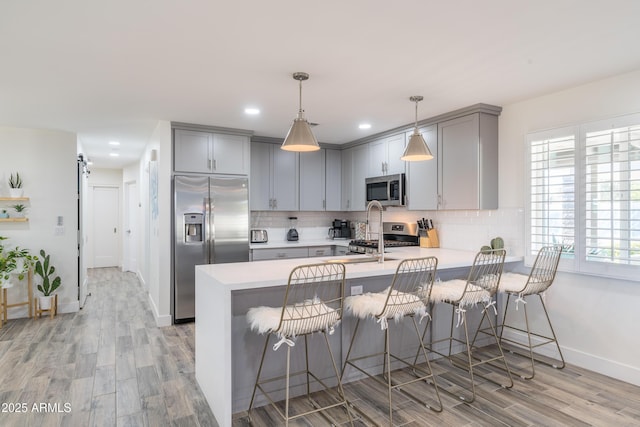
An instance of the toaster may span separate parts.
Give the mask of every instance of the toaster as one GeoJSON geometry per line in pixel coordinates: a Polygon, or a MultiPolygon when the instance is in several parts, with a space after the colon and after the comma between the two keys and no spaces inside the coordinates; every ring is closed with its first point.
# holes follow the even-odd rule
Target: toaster
{"type": "Polygon", "coordinates": [[[254,229],[250,230],[251,235],[250,239],[252,244],[253,243],[264,243],[268,242],[268,237],[267,230],[263,229],[254,229]]]}

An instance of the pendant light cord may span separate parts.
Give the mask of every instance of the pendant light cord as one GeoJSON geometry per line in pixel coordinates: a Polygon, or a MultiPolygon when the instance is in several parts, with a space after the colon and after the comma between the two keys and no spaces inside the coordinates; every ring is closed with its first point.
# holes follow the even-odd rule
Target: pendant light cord
{"type": "Polygon", "coordinates": [[[299,80],[299,112],[301,113],[303,112],[302,107],[302,80],[299,80]]]}

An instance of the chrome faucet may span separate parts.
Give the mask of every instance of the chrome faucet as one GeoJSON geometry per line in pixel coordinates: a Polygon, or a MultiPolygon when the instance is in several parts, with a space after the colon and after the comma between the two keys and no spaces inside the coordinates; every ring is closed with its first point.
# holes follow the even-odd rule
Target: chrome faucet
{"type": "Polygon", "coordinates": [[[375,207],[379,210],[378,239],[378,251],[376,256],[378,257],[378,263],[382,263],[384,260],[384,250],[383,227],[383,207],[381,203],[377,200],[373,200],[368,203],[367,207],[366,218],[366,235],[368,239],[371,239],[371,235],[370,218],[371,209],[375,207]]]}

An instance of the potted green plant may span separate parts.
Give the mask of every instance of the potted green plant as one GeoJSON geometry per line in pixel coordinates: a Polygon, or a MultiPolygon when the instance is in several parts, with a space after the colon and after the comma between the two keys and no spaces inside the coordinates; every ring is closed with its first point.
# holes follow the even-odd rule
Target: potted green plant
{"type": "Polygon", "coordinates": [[[6,209],[2,209],[0,213],[0,218],[9,218],[9,215],[6,209]]]}
{"type": "Polygon", "coordinates": [[[15,211],[15,215],[13,215],[17,218],[24,218],[25,216],[26,206],[22,204],[17,204],[12,206],[12,207],[15,211]]]}
{"type": "Polygon", "coordinates": [[[42,283],[38,284],[37,288],[43,295],[39,297],[40,310],[48,310],[52,308],[51,303],[54,296],[53,294],[61,284],[61,278],[58,276],[53,276],[56,270],[54,266],[50,264],[50,256],[41,248],[39,259],[38,256],[35,265],[35,273],[42,279],[42,283]]]}
{"type": "Polygon", "coordinates": [[[0,235],[0,288],[5,287],[9,287],[13,286],[10,282],[12,276],[17,276],[18,280],[23,280],[29,269],[33,263],[33,258],[30,254],[29,250],[16,247],[12,249],[5,247],[3,241],[8,239],[5,237],[0,235]]]}
{"type": "Polygon", "coordinates": [[[18,172],[16,172],[15,177],[13,173],[10,175],[9,184],[10,197],[14,198],[18,198],[22,197],[23,193],[22,184],[22,180],[18,172]]]}

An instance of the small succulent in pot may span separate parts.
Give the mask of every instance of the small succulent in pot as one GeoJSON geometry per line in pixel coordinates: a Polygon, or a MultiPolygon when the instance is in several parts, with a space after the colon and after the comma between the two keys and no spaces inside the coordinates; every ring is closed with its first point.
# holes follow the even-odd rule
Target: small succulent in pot
{"type": "Polygon", "coordinates": [[[24,217],[24,216],[26,212],[26,206],[22,204],[17,204],[12,206],[16,213],[16,217],[24,217]]]}
{"type": "Polygon", "coordinates": [[[23,191],[22,187],[23,183],[19,174],[16,171],[15,178],[13,172],[10,176],[9,183],[9,187],[10,196],[14,198],[18,198],[22,197],[23,191]]]}
{"type": "Polygon", "coordinates": [[[6,209],[2,209],[0,212],[0,218],[9,218],[9,215],[6,209]]]}
{"type": "Polygon", "coordinates": [[[13,172],[10,176],[9,183],[9,187],[13,189],[17,189],[22,188],[22,181],[18,172],[16,172],[15,177],[15,179],[13,172]]]}

